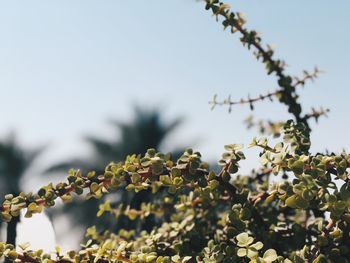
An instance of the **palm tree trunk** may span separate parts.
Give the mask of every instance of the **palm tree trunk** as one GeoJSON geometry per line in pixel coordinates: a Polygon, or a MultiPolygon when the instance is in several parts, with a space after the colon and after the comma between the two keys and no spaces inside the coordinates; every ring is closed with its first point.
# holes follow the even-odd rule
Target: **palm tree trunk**
{"type": "MultiPolygon", "coordinates": [[[[7,227],[7,238],[6,242],[7,244],[11,244],[15,246],[16,246],[17,230],[17,226],[20,221],[20,214],[19,216],[13,217],[12,218],[10,222],[8,222],[7,227]]],[[[8,263],[13,262],[6,258],[4,262],[4,263],[8,263]]]]}
{"type": "Polygon", "coordinates": [[[16,245],[17,229],[17,225],[20,221],[20,217],[19,216],[17,217],[13,217],[11,221],[8,223],[7,228],[7,239],[6,243],[16,245]]]}
{"type": "MultiPolygon", "coordinates": [[[[11,221],[7,224],[7,239],[6,243],[8,244],[12,244],[15,246],[16,246],[17,228],[17,226],[20,221],[20,217],[19,216],[17,217],[13,217],[11,221]]],[[[7,258],[6,258],[4,262],[5,263],[11,263],[12,261],[7,258]]]]}

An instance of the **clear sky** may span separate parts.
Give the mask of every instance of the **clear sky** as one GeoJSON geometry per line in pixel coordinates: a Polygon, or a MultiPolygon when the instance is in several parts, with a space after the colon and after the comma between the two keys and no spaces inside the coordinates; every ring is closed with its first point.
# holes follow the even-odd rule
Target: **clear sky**
{"type": "MultiPolygon", "coordinates": [[[[86,151],[77,140],[82,135],[109,135],[107,120],[111,118],[127,120],[131,118],[133,104],[163,109],[165,118],[185,116],[185,123],[171,139],[168,148],[175,144],[193,145],[210,160],[218,159],[224,144],[239,142],[247,144],[254,135],[254,131],[246,131],[242,122],[251,112],[245,107],[237,106],[230,115],[225,108],[219,108],[211,112],[208,102],[216,92],[221,98],[231,94],[235,99],[274,90],[276,85],[274,76],[266,76],[263,64],[257,63],[249,51],[242,47],[236,36],[223,32],[222,27],[203,7],[203,3],[192,0],[139,0],[131,1],[109,0],[99,1],[95,0],[55,1],[34,0],[30,1],[0,1],[0,135],[5,135],[11,130],[15,130],[23,144],[30,146],[49,143],[51,147],[32,173],[39,171],[47,161],[72,155],[85,155],[86,151]]],[[[349,31],[350,19],[350,0],[327,1],[323,0],[295,1],[266,0],[238,0],[229,2],[234,10],[239,10],[246,14],[249,27],[260,31],[265,42],[274,45],[277,55],[287,61],[289,72],[296,75],[317,65],[326,72],[314,83],[309,84],[301,92],[301,100],[306,110],[314,106],[323,106],[332,109],[328,119],[322,119],[313,131],[314,151],[328,149],[336,151],[349,148],[348,140],[349,122],[348,103],[350,95],[349,79],[350,71],[349,31]]],[[[257,105],[255,113],[258,118],[285,119],[287,115],[284,107],[278,104],[262,103],[257,105]]]]}

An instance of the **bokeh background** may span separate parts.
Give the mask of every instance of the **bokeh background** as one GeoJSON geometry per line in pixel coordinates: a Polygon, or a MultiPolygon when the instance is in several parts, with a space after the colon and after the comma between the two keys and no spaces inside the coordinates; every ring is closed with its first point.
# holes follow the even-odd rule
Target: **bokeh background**
{"type": "MultiPolygon", "coordinates": [[[[34,0],[30,1],[0,1],[0,183],[0,196],[15,190],[34,191],[44,184],[64,178],[67,165],[99,169],[108,161],[121,159],[125,153],[142,150],[150,145],[165,151],[178,151],[190,146],[202,152],[205,160],[212,163],[220,157],[224,143],[248,143],[257,132],[246,128],[243,122],[251,113],[248,106],[236,106],[230,115],[224,106],[211,111],[208,102],[217,93],[220,99],[230,95],[236,99],[275,90],[276,86],[275,77],[266,75],[263,65],[257,62],[250,52],[241,46],[237,36],[224,31],[199,0],[163,0],[142,1],[96,0],[54,1],[34,0]]],[[[346,0],[320,1],[237,0],[228,2],[233,8],[246,14],[248,26],[261,32],[265,42],[275,46],[277,56],[286,60],[291,75],[301,75],[302,70],[316,66],[325,71],[315,83],[309,83],[300,92],[302,104],[307,112],[313,107],[323,106],[331,110],[328,118],[322,118],[318,124],[313,124],[313,152],[331,150],[336,152],[349,149],[348,139],[349,125],[349,96],[350,52],[348,46],[350,37],[348,33],[350,2],[346,0]]],[[[38,215],[29,220],[23,218],[18,228],[17,243],[30,241],[34,247],[42,247],[52,251],[56,243],[66,248],[77,246],[83,235],[83,217],[73,219],[63,212],[59,215],[38,215]],[[53,227],[48,217],[55,218],[53,227]]],[[[265,102],[255,106],[254,116],[258,119],[284,120],[289,117],[283,105],[265,102]]],[[[246,173],[256,165],[253,161],[244,161],[241,172],[246,173]]],[[[73,214],[82,211],[72,205],[69,209],[73,214]]],[[[248,156],[256,157],[255,151],[245,150],[248,156]]],[[[6,231],[3,225],[1,236],[3,241],[6,231]]]]}

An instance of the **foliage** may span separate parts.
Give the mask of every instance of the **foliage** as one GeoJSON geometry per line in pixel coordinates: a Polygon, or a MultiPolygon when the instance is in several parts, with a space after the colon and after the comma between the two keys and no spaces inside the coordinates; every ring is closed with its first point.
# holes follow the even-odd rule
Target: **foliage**
{"type": "Polygon", "coordinates": [[[53,257],[38,251],[34,252],[26,249],[17,253],[10,245],[0,244],[0,250],[3,255],[22,261],[29,257],[36,262],[50,258],[58,262],[81,262],[85,261],[106,262],[239,262],[304,262],[347,262],[350,225],[350,189],[347,170],[350,162],[350,156],[344,153],[339,155],[308,154],[304,144],[301,127],[291,123],[284,128],[284,142],[271,146],[266,139],[254,139],[250,146],[261,148],[260,159],[263,167],[271,171],[258,180],[256,176],[238,176],[239,162],[245,159],[240,145],[228,145],[219,163],[223,169],[217,174],[209,170],[207,164],[201,161],[201,154],[188,148],[177,161],[173,161],[170,156],[151,149],[143,156],[137,155],[129,155],[124,162],[109,164],[102,175],[90,172],[84,176],[79,170],[70,170],[66,182],[44,186],[36,194],[7,195],[1,209],[2,220],[9,221],[20,214],[20,210],[26,210],[26,217],[42,212],[44,208],[53,206],[58,198],[66,202],[75,194],[99,199],[105,194],[123,188],[133,192],[139,192],[150,188],[153,194],[159,196],[154,203],[142,205],[140,210],[131,209],[125,203],[115,208],[107,202],[100,206],[99,215],[108,212],[117,218],[122,214],[139,223],[152,214],[158,217],[161,225],[148,233],[137,228],[131,231],[120,230],[118,234],[107,231],[100,232],[94,227],[88,228],[86,235],[88,240],[80,252],[70,252],[66,255],[59,253],[53,257]],[[288,174],[293,180],[283,180],[277,183],[269,183],[270,174],[288,174]],[[324,217],[326,213],[330,213],[329,218],[324,217]],[[335,179],[342,183],[334,184],[335,179]]]}
{"type": "MultiPolygon", "coordinates": [[[[249,146],[260,149],[261,169],[246,176],[239,175],[239,163],[245,159],[242,145],[236,144],[226,145],[222,157],[218,162],[221,168],[219,172],[212,171],[199,153],[188,148],[178,159],[173,159],[170,154],[164,154],[150,148],[144,155],[130,154],[122,162],[110,162],[101,173],[92,171],[85,174],[79,170],[71,169],[65,182],[46,185],[36,193],[21,193],[17,196],[9,194],[0,208],[2,220],[9,222],[18,216],[23,209],[27,218],[54,205],[59,198],[68,203],[76,195],[82,195],[89,199],[100,199],[108,193],[125,190],[133,193],[152,192],[152,201],[145,200],[137,209],[128,203],[112,204],[108,200],[99,206],[98,217],[107,214],[117,220],[123,216],[135,222],[133,230],[121,229],[115,232],[92,226],[86,230],[86,241],[79,251],[61,252],[59,248],[52,254],[32,250],[24,243],[18,250],[12,244],[0,243],[0,255],[17,262],[140,262],[155,263],[202,262],[208,263],[221,262],[301,262],[349,262],[350,250],[350,155],[344,153],[311,153],[310,128],[309,120],[325,114],[326,110],[303,113],[299,100],[296,87],[317,76],[318,70],[299,79],[293,78],[285,73],[284,62],[273,58],[273,51],[262,47],[260,35],[244,28],[245,21],[240,13],[231,12],[228,5],[215,0],[206,0],[206,9],[211,10],[217,18],[221,17],[225,28],[229,27],[232,33],[240,32],[243,45],[255,49],[255,56],[263,62],[269,74],[275,73],[279,87],[276,92],[238,102],[252,105],[258,101],[274,97],[287,107],[294,119],[276,124],[269,123],[271,133],[276,137],[282,136],[277,143],[265,137],[253,139],[249,146]],[[149,216],[157,219],[152,230],[146,231],[140,226],[149,216]],[[273,180],[273,176],[279,176],[281,180],[273,180]]],[[[220,104],[234,105],[230,98],[221,103],[214,97],[213,106],[220,104]]],[[[248,124],[253,125],[251,119],[248,124]]]]}
{"type": "Polygon", "coordinates": [[[297,88],[304,85],[309,80],[314,80],[321,72],[317,67],[311,72],[304,70],[303,77],[294,77],[285,73],[285,68],[286,64],[283,60],[274,58],[274,51],[270,45],[264,47],[262,43],[262,39],[258,32],[254,30],[249,30],[245,28],[246,21],[243,15],[239,12],[232,12],[229,5],[221,2],[218,0],[205,0],[206,4],[205,8],[212,11],[213,15],[216,16],[217,21],[221,18],[224,29],[229,28],[232,34],[237,32],[241,34],[240,40],[242,44],[250,50],[253,49],[253,53],[257,60],[262,61],[265,66],[268,75],[273,74],[277,75],[277,81],[278,87],[275,91],[260,95],[254,98],[241,99],[238,101],[232,101],[230,96],[222,102],[218,101],[216,94],[210,103],[213,109],[218,105],[227,105],[230,113],[233,105],[242,104],[248,104],[253,111],[254,107],[254,104],[260,101],[268,100],[272,101],[274,97],[281,103],[287,106],[288,112],[293,115],[296,121],[304,124],[309,129],[309,125],[308,120],[313,118],[317,121],[320,116],[327,114],[328,110],[321,108],[320,110],[312,109],[311,113],[302,114],[302,105],[298,102],[299,96],[297,92],[297,88]]]}

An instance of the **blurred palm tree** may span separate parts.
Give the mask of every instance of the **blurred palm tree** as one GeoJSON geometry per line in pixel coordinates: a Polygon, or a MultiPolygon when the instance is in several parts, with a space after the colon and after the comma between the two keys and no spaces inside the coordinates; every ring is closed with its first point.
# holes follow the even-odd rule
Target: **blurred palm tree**
{"type": "MultiPolygon", "coordinates": [[[[150,148],[160,149],[168,136],[172,132],[181,124],[182,118],[177,118],[168,123],[164,123],[160,110],[143,110],[138,107],[134,107],[134,119],[130,122],[126,123],[117,121],[110,121],[115,131],[119,136],[113,140],[109,140],[93,137],[87,137],[85,138],[89,145],[92,146],[93,152],[92,156],[87,160],[80,160],[78,159],[73,161],[60,163],[49,168],[48,172],[66,171],[72,167],[81,169],[84,173],[94,169],[97,173],[102,174],[106,165],[112,161],[119,161],[124,160],[127,155],[132,154],[144,154],[150,148]]],[[[95,220],[99,202],[96,200],[91,200],[87,202],[78,201],[64,205],[63,210],[74,220],[70,220],[77,226],[79,225],[85,228],[93,224],[102,225],[106,226],[106,222],[95,220]]],[[[142,201],[146,201],[149,195],[143,191],[135,195],[125,191],[121,191],[120,195],[122,202],[128,202],[135,206],[139,206],[142,201]]],[[[118,220],[118,224],[117,228],[121,227],[126,228],[130,227],[129,222],[118,220]]],[[[171,151],[172,155],[176,157],[182,153],[184,148],[171,151]]]]}
{"type": "MultiPolygon", "coordinates": [[[[5,194],[10,193],[16,196],[21,193],[21,187],[20,183],[23,176],[27,170],[32,164],[34,160],[37,156],[42,150],[42,148],[31,151],[23,149],[19,144],[12,133],[8,138],[0,142],[0,192],[2,193],[0,198],[3,198],[5,194]]],[[[7,224],[7,243],[13,244],[15,245],[17,233],[16,228],[19,221],[19,217],[14,217],[11,222],[7,224]]]]}

